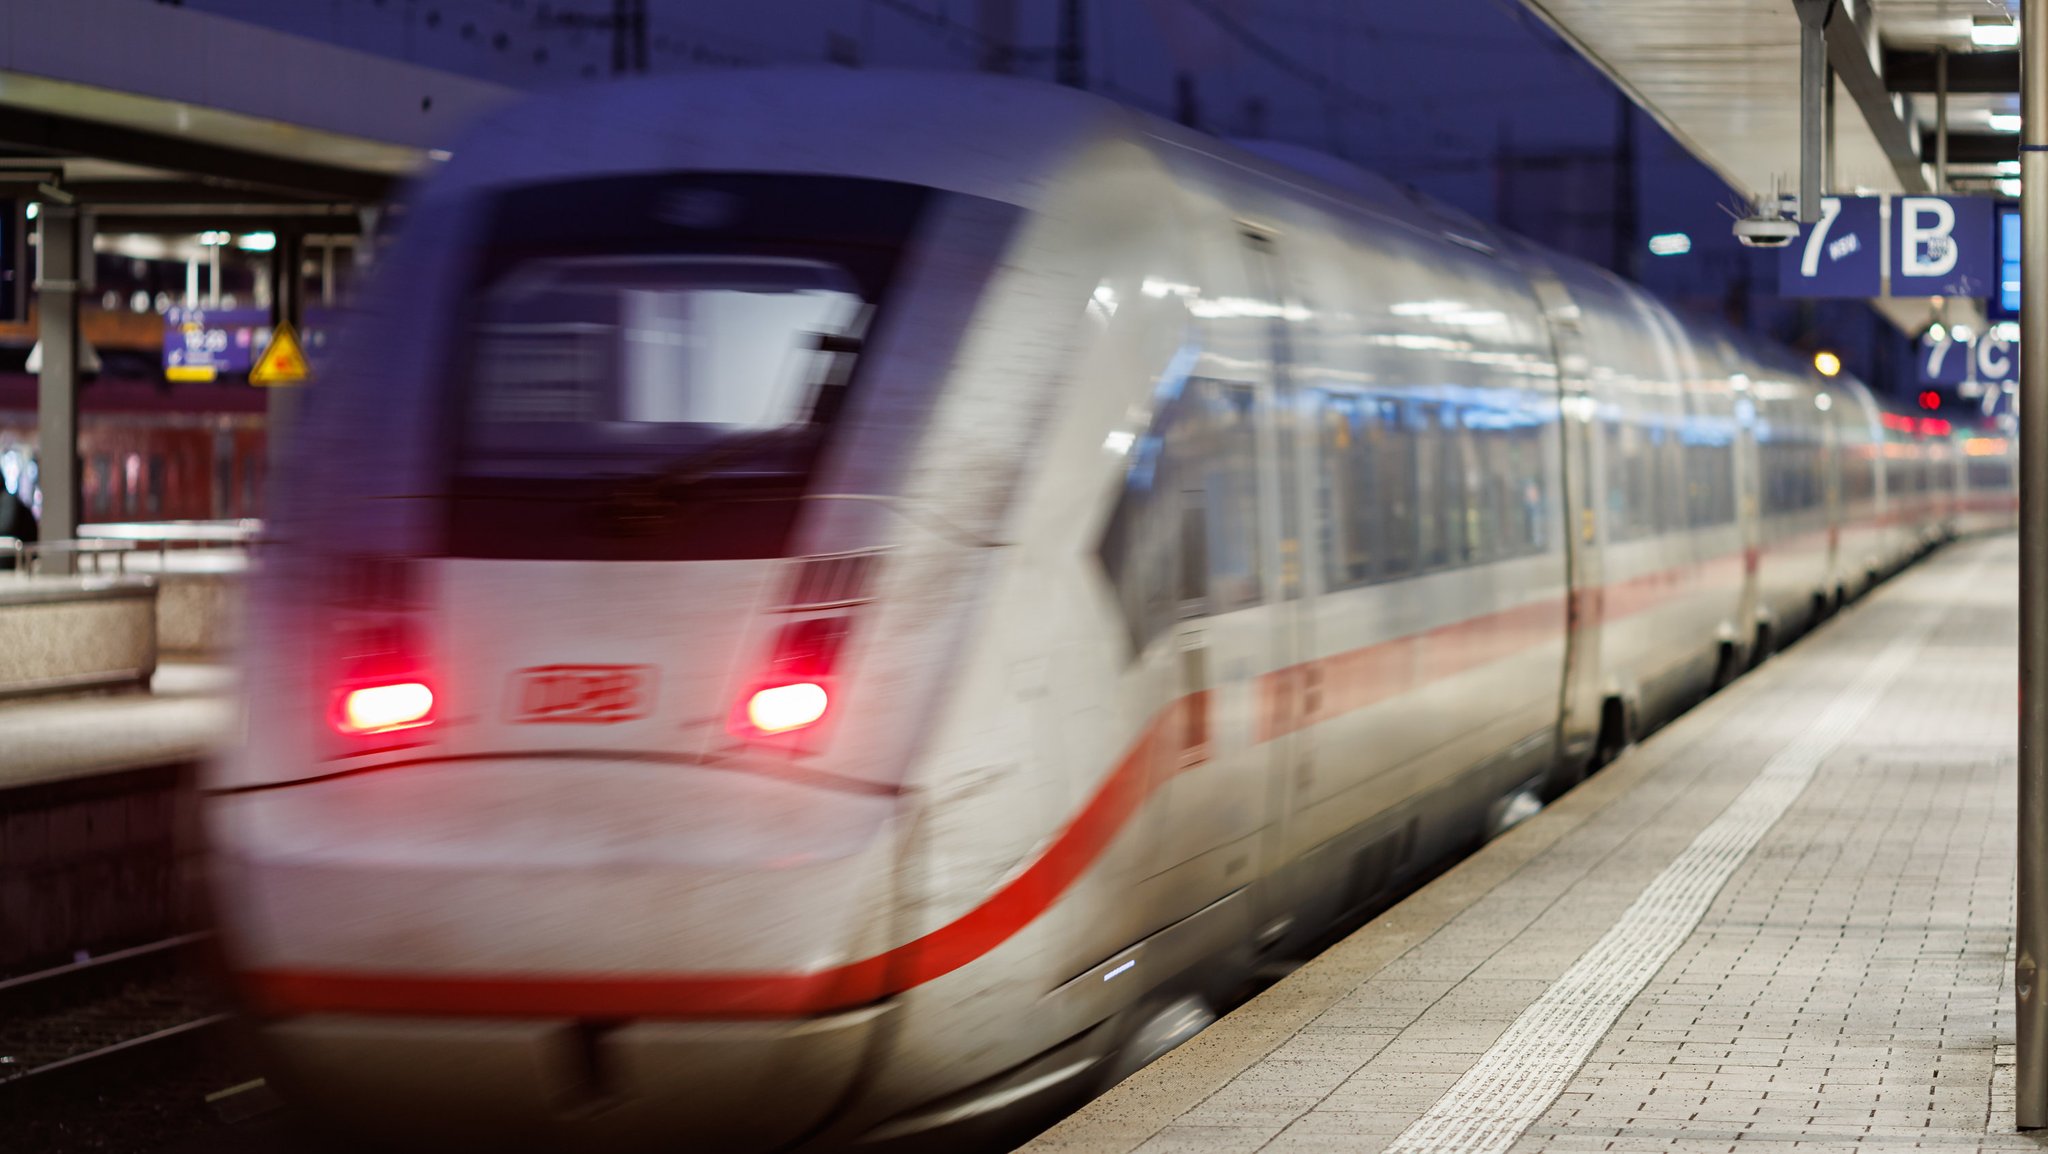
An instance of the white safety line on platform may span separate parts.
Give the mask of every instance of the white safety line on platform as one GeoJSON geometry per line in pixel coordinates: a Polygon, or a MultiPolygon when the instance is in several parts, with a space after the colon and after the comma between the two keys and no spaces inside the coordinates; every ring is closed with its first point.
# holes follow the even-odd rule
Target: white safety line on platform
{"type": "MultiPolygon", "coordinates": [[[[1931,635],[1951,598],[1944,595],[1894,639],[1803,733],[1773,756],[1754,780],[1648,886],[1608,932],[1519,1017],[1467,1074],[1387,1148],[1389,1154],[1495,1154],[1507,1150],[1557,1099],[1622,1012],[1694,930],[1727,880],[1808,785],[1821,763],[1873,709],[1931,635]]],[[[1950,583],[1964,590],[1985,565],[1981,559],[1950,583]]]]}

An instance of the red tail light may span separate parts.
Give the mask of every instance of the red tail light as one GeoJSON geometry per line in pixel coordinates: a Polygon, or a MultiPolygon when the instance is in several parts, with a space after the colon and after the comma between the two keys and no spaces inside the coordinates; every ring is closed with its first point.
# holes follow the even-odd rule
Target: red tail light
{"type": "Polygon", "coordinates": [[[334,729],[346,738],[380,734],[430,725],[436,720],[436,697],[411,624],[396,617],[381,616],[347,621],[336,630],[337,682],[329,718],[334,729]]]}
{"type": "Polygon", "coordinates": [[[786,733],[812,725],[823,718],[829,706],[829,695],[824,687],[813,682],[797,683],[767,687],[755,691],[747,702],[746,713],[748,723],[763,734],[786,733]]]}
{"type": "Polygon", "coordinates": [[[434,694],[424,682],[409,681],[390,684],[356,687],[343,692],[336,712],[335,725],[343,734],[358,735],[383,733],[430,724],[433,718],[434,694]]]}
{"type": "Polygon", "coordinates": [[[777,639],[767,673],[746,692],[735,711],[734,731],[745,738],[788,734],[814,726],[827,716],[833,696],[833,669],[849,628],[846,617],[823,617],[794,622],[785,627],[777,639]]]}

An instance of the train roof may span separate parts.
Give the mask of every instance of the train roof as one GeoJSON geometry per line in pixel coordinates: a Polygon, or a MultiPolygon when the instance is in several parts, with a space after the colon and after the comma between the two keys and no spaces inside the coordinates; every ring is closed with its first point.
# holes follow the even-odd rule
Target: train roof
{"type": "MultiPolygon", "coordinates": [[[[1043,82],[970,73],[809,68],[712,71],[642,78],[541,94],[498,111],[466,135],[449,163],[420,189],[422,203],[460,200],[499,186],[685,169],[828,174],[912,183],[1033,209],[1078,156],[1120,140],[1156,153],[1166,165],[1199,164],[1208,179],[1282,186],[1321,206],[1489,247],[1520,243],[1455,209],[1340,158],[1276,141],[1224,141],[1096,95],[1043,82]]],[[[1785,350],[1709,320],[1686,318],[1694,336],[1725,340],[1758,365],[1796,376],[1807,368],[1785,350]]],[[[1619,280],[1606,271],[1532,244],[1548,260],[1603,279],[1619,280]]]]}

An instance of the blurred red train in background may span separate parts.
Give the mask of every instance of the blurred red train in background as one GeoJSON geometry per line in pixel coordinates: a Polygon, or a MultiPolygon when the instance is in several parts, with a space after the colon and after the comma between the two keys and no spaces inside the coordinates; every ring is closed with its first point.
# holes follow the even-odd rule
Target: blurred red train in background
{"type": "MultiPolygon", "coordinates": [[[[265,468],[264,393],[243,385],[181,385],[170,389],[150,380],[102,378],[87,383],[80,392],[81,518],[85,522],[237,519],[260,516],[265,468]]],[[[37,431],[37,380],[28,374],[0,372],[0,458],[8,458],[7,480],[18,484],[33,453],[37,431]]]]}

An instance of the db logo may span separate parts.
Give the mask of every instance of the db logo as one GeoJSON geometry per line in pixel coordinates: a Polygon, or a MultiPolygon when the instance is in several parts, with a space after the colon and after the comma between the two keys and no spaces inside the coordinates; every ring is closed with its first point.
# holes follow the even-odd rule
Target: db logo
{"type": "Polygon", "coordinates": [[[607,724],[646,717],[654,669],[643,665],[551,665],[522,669],[514,675],[512,697],[514,720],[521,723],[562,723],[607,724]]]}

